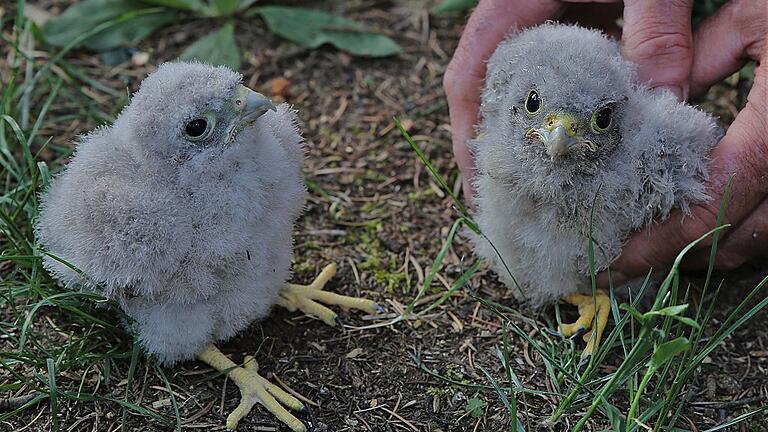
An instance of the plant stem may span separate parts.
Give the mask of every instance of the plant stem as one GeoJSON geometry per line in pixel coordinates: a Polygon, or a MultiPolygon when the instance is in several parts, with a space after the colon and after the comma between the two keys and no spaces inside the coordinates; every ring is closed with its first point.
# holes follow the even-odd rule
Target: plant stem
{"type": "Polygon", "coordinates": [[[627,416],[627,426],[634,420],[635,416],[640,400],[645,388],[649,382],[657,368],[649,367],[640,384],[636,392],[631,404],[630,409],[627,416]]]}

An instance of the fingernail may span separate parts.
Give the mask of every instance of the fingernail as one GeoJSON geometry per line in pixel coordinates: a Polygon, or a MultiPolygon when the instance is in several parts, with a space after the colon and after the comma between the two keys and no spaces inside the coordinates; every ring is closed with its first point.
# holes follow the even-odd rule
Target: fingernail
{"type": "Polygon", "coordinates": [[[678,101],[686,101],[687,97],[686,91],[680,86],[658,86],[653,89],[654,91],[661,92],[666,91],[670,92],[675,95],[678,101]]]}

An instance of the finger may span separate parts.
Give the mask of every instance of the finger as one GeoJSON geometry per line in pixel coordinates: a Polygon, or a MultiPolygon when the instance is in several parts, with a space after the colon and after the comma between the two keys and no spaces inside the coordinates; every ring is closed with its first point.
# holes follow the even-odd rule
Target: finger
{"type": "MultiPolygon", "coordinates": [[[[633,235],[619,259],[611,265],[613,282],[616,286],[630,278],[644,275],[650,268],[661,270],[672,263],[679,252],[687,245],[715,227],[720,199],[731,176],[733,180],[729,201],[724,216],[724,223],[732,222],[736,225],[756,208],[768,194],[768,78],[766,66],[762,65],[755,70],[755,83],[750,91],[745,108],[740,112],[724,137],[711,154],[709,193],[713,200],[693,207],[691,215],[682,218],[680,211],[676,211],[666,222],[652,228],[650,232],[642,231],[633,235]]],[[[698,249],[711,244],[711,236],[699,244],[698,249]]],[[[603,287],[607,284],[607,275],[601,275],[599,281],[603,287]]]]}
{"type": "Polygon", "coordinates": [[[449,106],[454,156],[458,167],[465,181],[464,185],[467,196],[472,196],[471,181],[474,175],[474,162],[467,143],[474,135],[474,128],[478,120],[481,88],[484,81],[486,70],[486,61],[498,45],[511,30],[522,28],[542,22],[556,15],[561,5],[557,0],[547,0],[532,2],[521,0],[508,1],[500,0],[481,0],[471,15],[457,47],[444,75],[443,84],[449,106]]]}
{"type": "MultiPolygon", "coordinates": [[[[741,266],[752,258],[768,254],[768,197],[762,201],[760,205],[722,241],[718,243],[715,261],[715,267],[724,270],[732,270],[741,266]]],[[[685,269],[697,270],[707,268],[709,264],[710,248],[704,248],[693,253],[691,257],[685,261],[685,269]]]]}
{"type": "Polygon", "coordinates": [[[691,23],[692,0],[626,0],[624,10],[624,25],[622,37],[622,50],[625,57],[637,64],[638,79],[642,82],[648,82],[654,87],[666,87],[682,100],[688,99],[689,81],[693,57],[693,45],[691,23]]]}
{"type": "Polygon", "coordinates": [[[694,55],[691,76],[691,95],[699,95],[705,93],[709,87],[736,71],[749,59],[758,60],[765,47],[768,30],[768,8],[763,0],[734,0],[729,2],[716,13],[701,23],[694,33],[694,55]]]}
{"type": "MultiPolygon", "coordinates": [[[[621,36],[621,28],[617,25],[617,20],[622,14],[623,6],[621,2],[617,0],[608,0],[603,3],[612,3],[610,4],[595,3],[575,4],[570,4],[565,12],[559,17],[559,21],[566,23],[576,23],[584,27],[591,28],[597,28],[618,40],[621,36]]],[[[570,3],[574,0],[565,0],[570,3]]]]}

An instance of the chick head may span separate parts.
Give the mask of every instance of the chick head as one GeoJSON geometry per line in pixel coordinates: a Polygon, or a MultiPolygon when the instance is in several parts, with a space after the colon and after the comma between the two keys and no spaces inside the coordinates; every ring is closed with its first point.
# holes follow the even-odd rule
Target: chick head
{"type": "Polygon", "coordinates": [[[143,81],[139,90],[133,97],[131,103],[123,110],[115,125],[118,129],[125,122],[134,136],[132,142],[145,146],[148,151],[165,155],[184,153],[193,153],[218,146],[226,146],[234,141],[239,132],[250,126],[265,112],[276,109],[268,98],[242,85],[242,76],[225,67],[214,67],[197,63],[176,62],[163,64],[143,81]]]}
{"type": "Polygon", "coordinates": [[[512,142],[517,144],[525,161],[534,165],[530,168],[568,169],[577,172],[592,171],[597,164],[614,150],[622,140],[622,126],[635,76],[635,68],[620,56],[617,43],[594,31],[572,26],[544,25],[512,37],[500,46],[490,60],[482,108],[486,130],[502,135],[495,142],[506,145],[512,142]]]}

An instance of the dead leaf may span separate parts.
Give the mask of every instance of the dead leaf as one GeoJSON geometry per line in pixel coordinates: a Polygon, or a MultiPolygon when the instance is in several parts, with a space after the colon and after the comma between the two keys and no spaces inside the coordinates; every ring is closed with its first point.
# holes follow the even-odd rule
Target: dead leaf
{"type": "Polygon", "coordinates": [[[356,348],[346,354],[346,358],[353,359],[359,356],[363,353],[363,350],[360,348],[356,348]]]}

